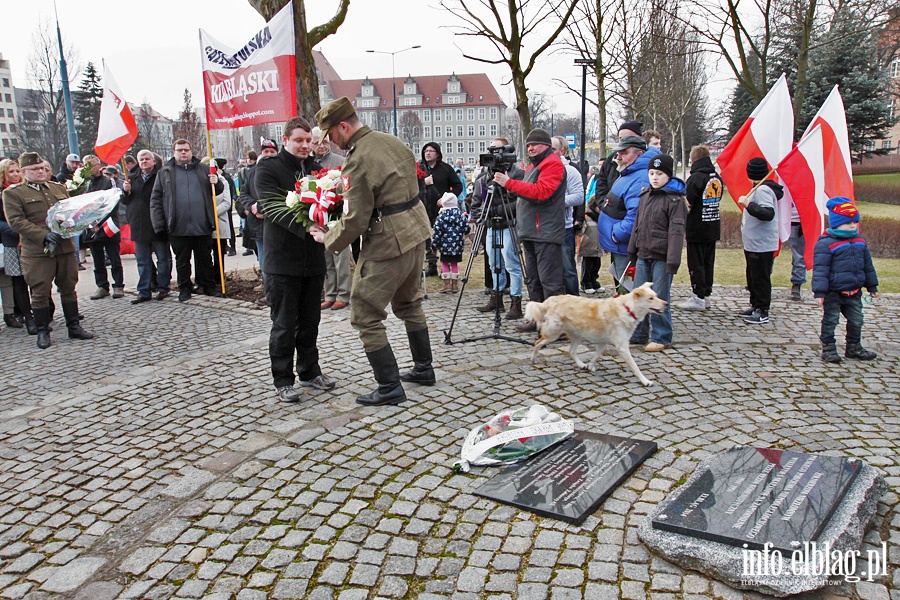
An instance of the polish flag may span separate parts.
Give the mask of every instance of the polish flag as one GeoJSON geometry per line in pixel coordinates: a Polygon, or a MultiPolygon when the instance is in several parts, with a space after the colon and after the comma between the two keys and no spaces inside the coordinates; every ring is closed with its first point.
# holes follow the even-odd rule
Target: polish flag
{"type": "Polygon", "coordinates": [[[717,161],[720,173],[729,192],[735,202],[742,196],[748,194],[752,187],[746,175],[746,165],[751,158],[763,156],[773,169],[791,151],[794,126],[793,111],[785,75],[783,73],[740,129],[724,148],[717,161]]]}
{"type": "Polygon", "coordinates": [[[112,238],[116,234],[120,232],[120,228],[114,223],[111,217],[104,221],[101,227],[104,232],[108,237],[112,238]]]}
{"type": "Polygon", "coordinates": [[[823,216],[827,211],[826,206],[829,196],[826,190],[827,177],[826,172],[825,136],[821,125],[816,125],[777,166],[777,172],[787,188],[791,190],[792,198],[798,212],[805,240],[804,259],[808,271],[813,268],[813,252],[815,244],[823,230],[823,216]]]}
{"type": "Polygon", "coordinates": [[[115,164],[123,157],[138,135],[138,130],[133,116],[114,78],[104,62],[104,90],[101,102],[97,141],[94,149],[97,156],[106,164],[115,164]]]}
{"type": "Polygon", "coordinates": [[[842,196],[855,200],[854,192],[848,131],[844,105],[836,84],[831,92],[805,131],[804,136],[808,134],[817,126],[821,126],[825,170],[825,193],[828,198],[842,196]]]}

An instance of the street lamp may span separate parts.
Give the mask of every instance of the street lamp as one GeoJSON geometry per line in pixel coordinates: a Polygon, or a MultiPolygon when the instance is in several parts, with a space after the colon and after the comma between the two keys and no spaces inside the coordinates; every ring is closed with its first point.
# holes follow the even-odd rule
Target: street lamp
{"type": "Polygon", "coordinates": [[[367,53],[390,54],[392,61],[392,91],[393,113],[393,133],[396,138],[398,136],[397,125],[398,120],[397,117],[397,100],[394,65],[394,55],[410,50],[420,48],[420,45],[415,45],[401,50],[391,52],[374,50],[366,50],[367,53]]]}
{"type": "Polygon", "coordinates": [[[581,119],[581,144],[579,162],[578,167],[582,174],[583,183],[586,183],[587,172],[585,160],[585,144],[586,122],[586,89],[587,71],[589,66],[595,65],[596,59],[591,58],[575,59],[574,64],[582,67],[581,119]]]}

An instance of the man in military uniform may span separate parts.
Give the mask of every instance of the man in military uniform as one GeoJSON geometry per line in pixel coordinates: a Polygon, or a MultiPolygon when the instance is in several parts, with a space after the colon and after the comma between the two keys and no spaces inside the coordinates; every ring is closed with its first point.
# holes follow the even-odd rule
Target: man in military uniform
{"type": "Polygon", "coordinates": [[[350,211],[329,231],[313,225],[309,232],[331,252],[340,252],[356,238],[362,235],[362,247],[351,287],[351,324],[358,332],[378,385],[375,391],[357,398],[357,402],[364,405],[398,404],[407,399],[400,380],[432,386],[435,382],[427,323],[422,306],[421,263],[426,241],[432,236],[427,214],[419,196],[415,159],[411,151],[396,137],[377,132],[362,124],[348,98],[342,97],[323,108],[316,115],[322,138],[326,135],[342,149],[350,150],[343,168],[344,201],[350,211]],[[397,318],[404,320],[415,368],[401,376],[383,324],[389,302],[397,318]]]}
{"type": "Polygon", "coordinates": [[[46,169],[41,158],[37,153],[27,152],[21,155],[19,162],[26,181],[3,192],[4,211],[9,225],[19,233],[21,242],[21,260],[25,280],[31,289],[34,318],[38,333],[37,346],[43,350],[51,345],[49,330],[52,313],[50,306],[51,286],[55,278],[61,300],[69,337],[73,339],[92,339],[93,335],[83,330],[79,322],[76,286],[78,279],[78,263],[73,242],[48,229],[46,222],[48,209],[69,196],[65,186],[49,181],[51,172],[46,169]]]}

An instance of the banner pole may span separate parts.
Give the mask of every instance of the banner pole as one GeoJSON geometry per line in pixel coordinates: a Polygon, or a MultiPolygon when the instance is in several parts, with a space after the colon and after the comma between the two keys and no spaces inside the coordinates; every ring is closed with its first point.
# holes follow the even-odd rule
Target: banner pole
{"type": "MultiPolygon", "coordinates": [[[[211,183],[211,196],[212,200],[216,239],[216,250],[219,254],[219,265],[221,288],[222,295],[226,293],[224,269],[224,256],[222,252],[222,247],[220,235],[219,221],[217,211],[215,184],[211,183]]],[[[218,167],[214,160],[211,145],[211,135],[208,123],[208,116],[206,129],[207,147],[207,154],[209,158],[209,165],[211,169],[215,169],[217,176],[221,177],[218,173],[218,167]]]]}

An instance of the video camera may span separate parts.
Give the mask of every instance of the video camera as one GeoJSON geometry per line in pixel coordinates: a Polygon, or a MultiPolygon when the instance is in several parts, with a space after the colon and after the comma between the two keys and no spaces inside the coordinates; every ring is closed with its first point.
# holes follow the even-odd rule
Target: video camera
{"type": "Polygon", "coordinates": [[[479,161],[482,167],[486,168],[492,172],[499,172],[506,173],[515,163],[517,159],[514,145],[506,145],[501,147],[489,147],[489,153],[479,155],[479,161]]]}

